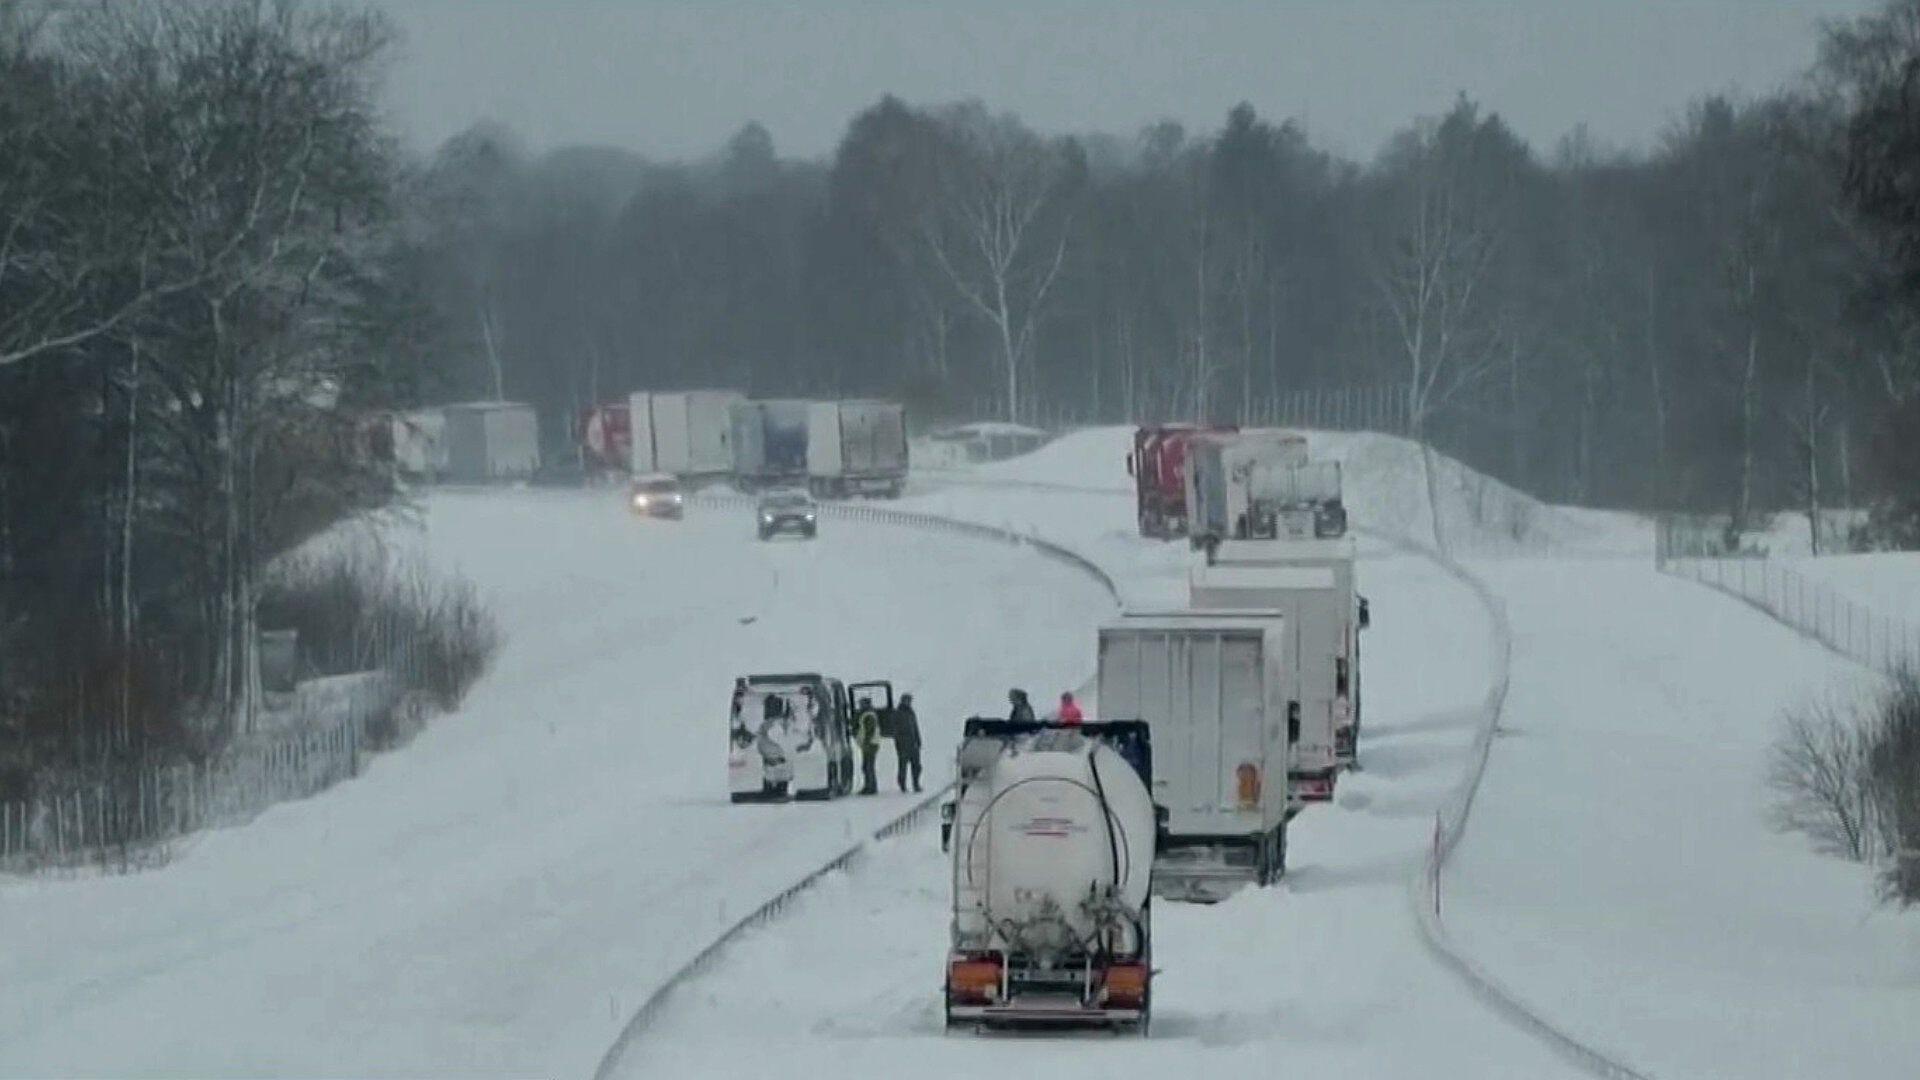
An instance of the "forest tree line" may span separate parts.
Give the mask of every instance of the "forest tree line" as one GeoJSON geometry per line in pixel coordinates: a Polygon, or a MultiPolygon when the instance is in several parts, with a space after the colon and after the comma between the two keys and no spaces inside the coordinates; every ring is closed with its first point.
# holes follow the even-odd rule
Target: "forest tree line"
{"type": "Polygon", "coordinates": [[[1318,147],[1304,125],[1235,106],[1214,131],[1156,122],[1131,135],[1042,134],[977,102],[917,107],[888,96],[853,118],[829,160],[781,158],[765,128],[749,122],[706,161],[661,164],[618,149],[573,147],[535,156],[499,125],[480,124],[446,142],[419,173],[422,287],[463,358],[429,394],[529,399],[557,432],[580,407],[636,389],[723,385],[762,395],[882,394],[906,398],[919,416],[1075,416],[1088,421],[1243,420],[1263,401],[1294,391],[1395,387],[1412,432],[1544,498],[1593,505],[1710,511],[1751,523],[1766,511],[1914,498],[1909,444],[1920,377],[1910,286],[1896,266],[1895,221],[1874,206],[1862,163],[1902,131],[1905,85],[1920,46],[1915,2],[1902,0],[1879,15],[1829,27],[1806,78],[1767,97],[1676,102],[1674,120],[1649,149],[1608,149],[1577,128],[1550,146],[1528,145],[1491,108],[1462,97],[1407,125],[1368,163],[1345,160],[1318,147]]]}
{"type": "Polygon", "coordinates": [[[409,301],[400,206],[402,159],[379,118],[378,77],[393,36],[382,18],[352,9],[234,3],[0,4],[0,799],[16,795],[49,771],[110,770],[114,763],[206,752],[251,727],[260,709],[259,620],[271,561],[340,519],[388,505],[395,493],[391,472],[361,452],[363,410],[395,401],[429,360],[430,311],[409,301]]]}
{"type": "Polygon", "coordinates": [[[765,128],[749,122],[707,160],[657,163],[617,148],[573,147],[536,155],[500,126],[480,123],[424,156],[408,153],[383,122],[378,95],[394,34],[378,15],[348,7],[257,2],[61,4],[0,0],[0,787],[15,748],[49,746],[74,760],[105,760],[208,719],[220,731],[244,731],[258,700],[258,629],[270,565],[333,522],[396,503],[393,476],[367,453],[365,420],[387,409],[485,396],[532,401],[557,452],[581,408],[639,389],[726,385],[761,395],[885,395],[907,400],[917,418],[1070,414],[1087,421],[1238,420],[1288,392],[1393,388],[1412,433],[1550,500],[1731,514],[1740,522],[1810,503],[1877,507],[1883,539],[1920,545],[1920,86],[1920,0],[1828,29],[1805,79],[1765,98],[1678,103],[1671,128],[1649,149],[1607,149],[1576,129],[1550,146],[1528,145],[1491,108],[1462,97],[1412,121],[1367,163],[1327,153],[1302,124],[1237,105],[1207,132],[1162,121],[1123,135],[1043,133],[977,102],[917,106],[886,96],[859,114],[826,160],[782,158],[765,128]]]}

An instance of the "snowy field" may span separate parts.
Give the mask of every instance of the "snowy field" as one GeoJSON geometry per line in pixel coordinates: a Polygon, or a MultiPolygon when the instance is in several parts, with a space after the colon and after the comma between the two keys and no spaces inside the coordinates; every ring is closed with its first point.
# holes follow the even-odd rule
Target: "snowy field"
{"type": "Polygon", "coordinates": [[[1507,600],[1515,634],[1512,690],[1473,821],[1445,879],[1446,919],[1456,939],[1515,990],[1576,1032],[1658,1076],[1744,1078],[1913,1077],[1920,1059],[1920,921],[1877,908],[1863,867],[1814,854],[1803,836],[1778,834],[1767,826],[1766,754],[1787,704],[1870,686],[1873,677],[1739,602],[1696,584],[1662,577],[1640,562],[1566,564],[1541,560],[1476,566],[1507,600]]]}
{"type": "MultiPolygon", "coordinates": [[[[949,745],[968,710],[1000,708],[1006,686],[1079,682],[1090,666],[1092,627],[1112,611],[1106,593],[1077,573],[1025,551],[903,531],[823,522],[818,543],[756,543],[748,514],[694,511],[683,524],[634,520],[617,494],[526,492],[436,495],[417,539],[439,563],[464,568],[491,598],[510,638],[496,666],[457,715],[441,718],[405,750],[375,758],[367,774],[308,801],[276,807],[250,826],[200,835],[165,869],[121,878],[0,882],[0,1075],[586,1075],[644,995],[727,924],[910,804],[898,794],[826,804],[732,807],[725,801],[724,710],[733,675],[758,670],[820,670],[849,677],[891,676],[914,695],[931,745],[949,745]]],[[[930,755],[936,784],[948,764],[930,755]]]]}

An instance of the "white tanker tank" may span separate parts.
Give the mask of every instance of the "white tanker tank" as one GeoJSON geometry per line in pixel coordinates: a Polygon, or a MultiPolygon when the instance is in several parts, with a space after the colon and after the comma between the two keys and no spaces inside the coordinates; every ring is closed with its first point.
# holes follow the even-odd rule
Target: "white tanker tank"
{"type": "Polygon", "coordinates": [[[946,991],[947,1024],[1064,1023],[1128,1026],[1145,1032],[1150,1010],[1151,951],[1150,880],[1162,818],[1150,795],[1152,768],[1148,727],[1140,720],[1070,725],[974,719],[968,721],[958,758],[958,794],[944,809],[943,844],[952,854],[953,914],[946,991]]]}

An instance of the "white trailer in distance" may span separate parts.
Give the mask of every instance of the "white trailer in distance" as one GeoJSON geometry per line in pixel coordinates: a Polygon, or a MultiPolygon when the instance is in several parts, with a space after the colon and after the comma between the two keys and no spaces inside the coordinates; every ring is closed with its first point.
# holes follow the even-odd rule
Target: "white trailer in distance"
{"type": "Polygon", "coordinates": [[[695,390],[672,392],[636,392],[629,395],[630,471],[635,476],[662,472],[694,485],[728,478],[735,469],[731,407],[745,398],[741,393],[727,390],[695,390]]]}
{"type": "Polygon", "coordinates": [[[1356,589],[1356,549],[1351,538],[1289,541],[1227,541],[1211,548],[1208,564],[1190,571],[1190,602],[1197,606],[1278,610],[1287,615],[1294,685],[1291,696],[1301,704],[1302,731],[1294,768],[1303,781],[1299,795],[1311,801],[1332,797],[1330,762],[1322,748],[1330,736],[1331,767],[1355,767],[1362,717],[1361,634],[1370,624],[1370,607],[1356,589]]]}

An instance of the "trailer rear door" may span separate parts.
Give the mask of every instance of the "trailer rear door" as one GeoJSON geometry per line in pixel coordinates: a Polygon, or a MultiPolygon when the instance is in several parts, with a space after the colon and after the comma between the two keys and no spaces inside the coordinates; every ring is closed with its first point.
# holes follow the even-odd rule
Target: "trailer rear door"
{"type": "Polygon", "coordinates": [[[1098,699],[1102,719],[1143,719],[1149,723],[1155,748],[1154,797],[1169,810],[1171,831],[1176,835],[1241,835],[1261,829],[1261,789],[1266,777],[1263,634],[1260,628],[1194,627],[1107,628],[1101,635],[1098,699]]]}

